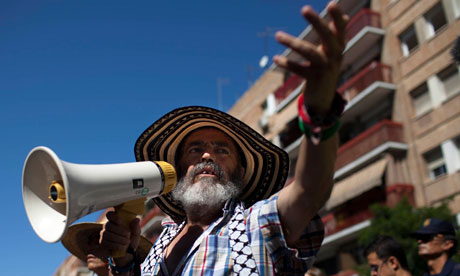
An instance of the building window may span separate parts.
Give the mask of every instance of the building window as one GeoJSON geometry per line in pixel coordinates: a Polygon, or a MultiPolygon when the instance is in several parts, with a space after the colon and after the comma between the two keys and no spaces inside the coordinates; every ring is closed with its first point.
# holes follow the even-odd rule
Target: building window
{"type": "Polygon", "coordinates": [[[402,52],[405,57],[409,56],[412,51],[418,46],[418,42],[414,27],[413,25],[410,26],[398,36],[401,44],[401,48],[402,52]]]}
{"type": "Polygon", "coordinates": [[[439,30],[440,29],[447,24],[447,22],[443,9],[442,2],[439,2],[428,11],[424,16],[426,24],[425,26],[425,30],[426,38],[428,39],[434,36],[439,30]]]}
{"type": "Polygon", "coordinates": [[[446,97],[447,98],[449,98],[455,95],[459,92],[460,92],[460,74],[457,67],[456,66],[452,64],[445,69],[438,73],[438,77],[442,83],[446,97]]]}
{"type": "Polygon", "coordinates": [[[444,157],[443,155],[440,147],[438,147],[424,154],[424,158],[428,169],[429,175],[431,179],[435,179],[440,176],[447,174],[447,170],[444,157]]]}
{"type": "Polygon", "coordinates": [[[459,159],[457,160],[460,160],[460,136],[459,136],[455,138],[454,137],[453,142],[457,150],[457,156],[455,156],[459,159]]]}
{"type": "Polygon", "coordinates": [[[410,93],[412,99],[413,107],[415,112],[415,116],[418,116],[423,114],[432,109],[432,104],[429,91],[426,82],[423,83],[423,84],[416,88],[412,91],[410,93]]]}

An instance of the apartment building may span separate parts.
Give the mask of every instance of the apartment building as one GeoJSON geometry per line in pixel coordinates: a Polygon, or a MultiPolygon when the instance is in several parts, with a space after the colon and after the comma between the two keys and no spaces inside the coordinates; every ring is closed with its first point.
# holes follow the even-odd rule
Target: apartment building
{"type": "MultiPolygon", "coordinates": [[[[342,126],[339,132],[340,145],[334,178],[335,183],[330,199],[321,211],[326,231],[326,236],[316,262],[329,275],[351,269],[357,264],[363,262],[361,249],[356,246],[356,238],[359,230],[369,226],[372,215],[368,206],[376,202],[392,206],[406,196],[415,206],[429,206],[451,197],[450,207],[454,214],[460,213],[460,78],[459,67],[452,59],[449,51],[460,32],[460,0],[340,0],[339,5],[351,18],[347,28],[347,43],[344,55],[341,76],[337,89],[348,101],[342,120],[342,126]]],[[[286,150],[291,158],[291,182],[302,135],[298,128],[296,100],[301,91],[303,80],[272,65],[232,107],[230,113],[244,121],[273,142],[286,150]]],[[[315,43],[320,38],[308,27],[297,37],[315,43]]],[[[300,56],[286,49],[283,55],[295,60],[301,60],[300,56]]]]}

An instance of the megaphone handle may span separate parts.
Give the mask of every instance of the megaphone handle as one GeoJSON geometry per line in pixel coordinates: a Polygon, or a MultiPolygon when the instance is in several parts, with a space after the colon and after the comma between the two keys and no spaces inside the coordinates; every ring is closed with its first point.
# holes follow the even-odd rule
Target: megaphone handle
{"type": "MultiPolygon", "coordinates": [[[[115,206],[115,211],[122,222],[122,226],[126,229],[130,229],[130,225],[131,221],[135,219],[137,215],[141,215],[145,212],[145,207],[144,203],[146,199],[146,197],[134,200],[115,206]]],[[[122,257],[126,255],[126,251],[121,251],[117,250],[111,252],[111,257],[115,258],[122,257]]]]}

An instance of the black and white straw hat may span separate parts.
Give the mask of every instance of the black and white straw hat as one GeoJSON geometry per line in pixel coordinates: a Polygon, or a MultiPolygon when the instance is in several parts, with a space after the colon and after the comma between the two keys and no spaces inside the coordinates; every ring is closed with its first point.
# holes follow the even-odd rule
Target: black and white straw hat
{"type": "MultiPolygon", "coordinates": [[[[136,142],[135,147],[136,161],[165,161],[177,168],[176,160],[176,152],[180,143],[190,132],[203,127],[213,127],[222,131],[232,138],[240,148],[246,160],[245,174],[243,178],[243,187],[240,199],[244,201],[247,207],[260,200],[265,199],[277,192],[283,187],[287,179],[289,164],[289,158],[286,152],[273,144],[243,122],[228,114],[212,108],[196,106],[189,106],[176,109],[168,113],[155,122],[143,132],[136,142]]],[[[172,199],[169,193],[153,199],[159,207],[176,221],[184,218],[185,214],[180,204],[172,199]]]]}

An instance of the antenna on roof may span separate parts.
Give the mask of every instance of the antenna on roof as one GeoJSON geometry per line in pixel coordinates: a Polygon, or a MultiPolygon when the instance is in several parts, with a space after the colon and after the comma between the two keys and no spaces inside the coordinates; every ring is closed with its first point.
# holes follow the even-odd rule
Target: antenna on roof
{"type": "Polygon", "coordinates": [[[259,37],[262,37],[264,40],[264,50],[263,55],[259,61],[259,67],[261,68],[265,68],[268,64],[269,60],[268,51],[268,38],[273,36],[275,32],[275,31],[283,29],[283,27],[265,27],[265,31],[257,33],[258,38],[259,37]]]}

